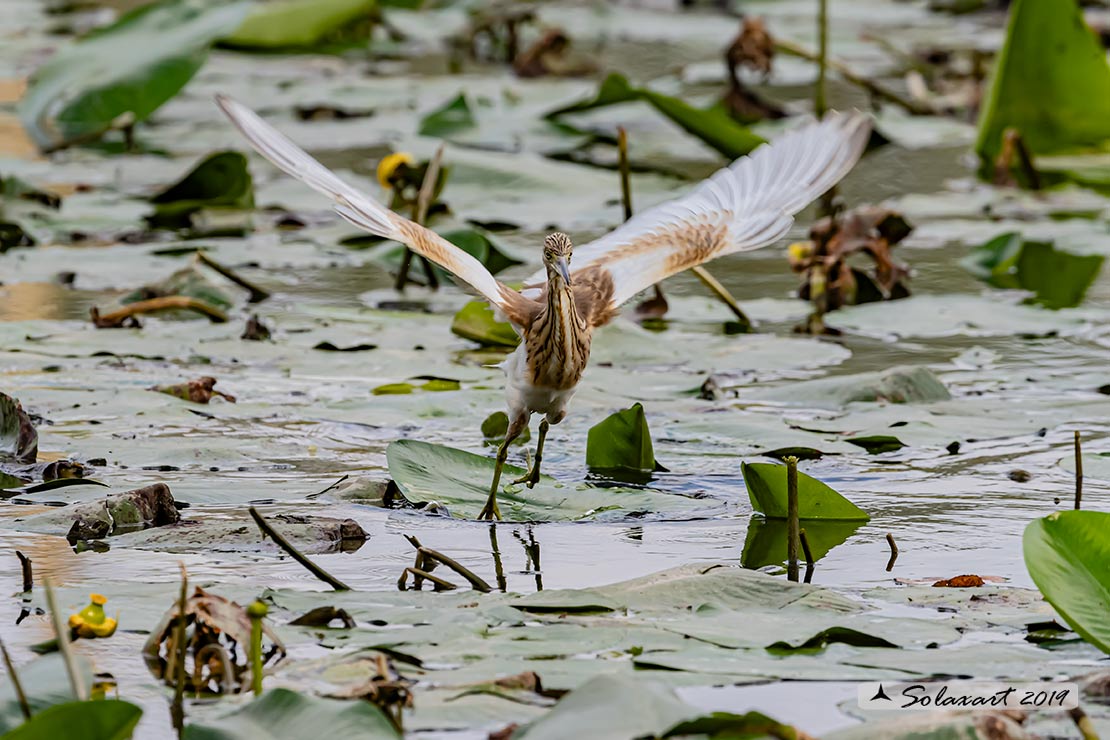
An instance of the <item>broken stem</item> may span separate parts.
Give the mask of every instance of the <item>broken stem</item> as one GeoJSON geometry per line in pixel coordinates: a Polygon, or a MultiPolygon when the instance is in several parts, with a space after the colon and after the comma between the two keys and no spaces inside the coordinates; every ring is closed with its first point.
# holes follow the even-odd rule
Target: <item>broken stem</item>
{"type": "Polygon", "coordinates": [[[197,299],[185,296],[165,296],[132,303],[118,310],[105,314],[100,314],[96,307],[90,308],[90,314],[95,325],[100,328],[110,328],[120,326],[124,320],[135,316],[168,310],[190,310],[200,313],[214,323],[225,323],[228,319],[227,315],[218,308],[197,299]]]}
{"type": "Polygon", "coordinates": [[[183,737],[184,729],[184,714],[185,664],[187,656],[187,590],[188,586],[187,573],[184,563],[179,563],[181,575],[181,587],[178,605],[177,622],[174,629],[174,643],[173,647],[175,652],[174,673],[174,696],[171,708],[171,719],[179,739],[183,737]]]}
{"type": "Polygon", "coordinates": [[[264,535],[269,536],[276,544],[317,578],[331,586],[335,591],[350,590],[348,586],[328,573],[310,560],[298,550],[279,533],[270,526],[253,506],[248,508],[250,514],[264,535]]]}
{"type": "Polygon", "coordinates": [[[0,638],[0,653],[2,653],[4,663],[12,684],[13,690],[17,698],[22,713],[25,720],[30,720],[32,716],[30,706],[17,673],[14,665],[3,641],[0,638]]]}
{"type": "Polygon", "coordinates": [[[270,293],[252,283],[239,275],[229,268],[213,260],[203,251],[197,250],[195,258],[197,262],[208,267],[227,279],[251,293],[248,299],[248,303],[258,303],[270,297],[270,293]]]}
{"type": "Polygon", "coordinates": [[[802,549],[807,566],[811,568],[815,565],[805,529],[801,528],[798,533],[802,549]]]}
{"type": "Polygon", "coordinates": [[[78,701],[85,701],[88,697],[71,647],[69,630],[64,623],[57,607],[51,580],[48,578],[43,581],[46,593],[46,600],[54,630],[56,634],[57,643],[65,664],[73,696],[78,701]]]}
{"type": "MultiPolygon", "coordinates": [[[[911,113],[919,115],[928,115],[934,113],[931,107],[910,99],[906,98],[874,81],[865,78],[854,72],[844,64],[833,59],[826,58],[825,63],[826,67],[836,72],[847,81],[863,88],[878,98],[886,100],[902,107],[911,113]]],[[[820,64],[820,55],[792,42],[776,38],[775,43],[776,51],[791,55],[820,64]]]]}
{"type": "Polygon", "coordinates": [[[1074,433],[1074,453],[1076,473],[1075,476],[1075,486],[1074,509],[1078,511],[1081,507],[1083,480],[1084,475],[1083,470],[1081,442],[1081,434],[1077,429],[1074,433]]]}
{"type": "Polygon", "coordinates": [[[818,0],[818,14],[817,18],[818,32],[818,52],[817,56],[818,74],[814,94],[814,107],[815,115],[819,118],[823,117],[827,109],[826,94],[828,28],[827,17],[827,0],[818,0]]]}
{"type": "Polygon", "coordinates": [[[405,535],[409,543],[415,547],[422,556],[439,562],[451,569],[468,581],[475,590],[486,593],[492,590],[488,583],[461,564],[455,560],[435,550],[423,546],[415,536],[405,535]]]}
{"type": "Polygon", "coordinates": [[[625,222],[632,218],[633,213],[631,197],[630,169],[627,146],[628,142],[627,131],[623,126],[617,126],[618,161],[624,218],[625,222]]]}
{"type": "Polygon", "coordinates": [[[1091,720],[1081,708],[1077,707],[1072,709],[1068,710],[1068,714],[1075,724],[1083,740],[1099,740],[1099,736],[1091,720]]]}
{"type": "MultiPolygon", "coordinates": [[[[435,187],[438,181],[444,149],[442,143],[431,159],[425,172],[417,198],[414,204],[413,219],[416,224],[423,226],[425,221],[435,193],[435,187]]],[[[414,252],[406,246],[405,252],[395,286],[398,291],[402,291],[407,283],[414,252]]],[[[421,260],[429,288],[433,290],[438,289],[438,280],[433,267],[426,257],[420,255],[421,260]]]]}
{"type": "Polygon", "coordinates": [[[26,556],[20,551],[16,550],[16,554],[21,564],[23,593],[27,593],[33,591],[33,581],[32,560],[26,556]]]}
{"type": "Polygon", "coordinates": [[[404,589],[408,574],[412,574],[415,582],[416,578],[427,580],[433,583],[435,591],[453,590],[457,589],[457,586],[426,571],[411,567],[407,567],[403,572],[398,585],[403,591],[404,589]]]}
{"type": "Polygon", "coordinates": [[[889,572],[893,569],[895,562],[899,555],[899,550],[892,533],[887,533],[886,538],[891,554],[886,567],[886,571],[889,572]]]}
{"type": "Polygon", "coordinates": [[[797,474],[797,458],[793,456],[787,456],[783,459],[787,467],[787,538],[787,574],[789,580],[797,582],[799,577],[798,554],[800,537],[799,532],[799,520],[797,474]]]}
{"type": "Polygon", "coordinates": [[[745,330],[750,330],[752,325],[750,320],[741,309],[732,295],[722,284],[703,267],[699,265],[691,268],[691,272],[727,306],[734,315],[738,323],[742,325],[745,330]]]}

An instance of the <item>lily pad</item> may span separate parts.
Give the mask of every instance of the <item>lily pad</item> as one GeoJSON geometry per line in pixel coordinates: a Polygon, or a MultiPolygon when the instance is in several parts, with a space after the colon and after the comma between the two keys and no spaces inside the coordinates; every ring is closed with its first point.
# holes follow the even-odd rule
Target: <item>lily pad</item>
{"type": "Polygon", "coordinates": [[[1031,522],[1025,529],[1023,544],[1025,564],[1038,588],[1074,631],[1106,653],[1110,653],[1110,624],[1105,617],[1110,611],[1110,579],[1105,566],[1110,558],[1110,513],[1094,511],[1075,510],[1058,512],[1031,522]]]}
{"type": "Polygon", "coordinates": [[[465,93],[461,93],[443,106],[425,116],[420,123],[419,131],[420,135],[444,138],[449,138],[452,134],[472,128],[477,124],[465,93]]]}
{"type": "Polygon", "coordinates": [[[993,239],[977,248],[961,261],[962,265],[978,277],[1000,288],[1022,289],[1032,292],[1036,303],[1054,309],[1074,307],[1082,302],[1087,291],[1098,275],[1105,257],[1098,255],[1078,255],[1056,249],[1051,242],[1027,241],[1018,233],[1007,233],[993,239]]]}
{"type": "Polygon", "coordinates": [[[114,126],[143,121],[181,89],[205,63],[211,43],[241,23],[250,5],[245,2],[213,2],[202,0],[162,0],[127,13],[115,23],[63,48],[34,73],[19,107],[20,116],[35,143],[42,149],[50,149],[98,136],[114,126]]]}
{"type": "Polygon", "coordinates": [[[506,347],[516,347],[520,341],[520,337],[509,322],[498,321],[493,310],[486,300],[476,300],[469,302],[456,313],[451,325],[451,331],[458,336],[477,342],[483,346],[506,347]]]}
{"type": "Polygon", "coordinates": [[[368,701],[348,701],[312,697],[279,687],[267,692],[239,709],[220,718],[212,724],[188,724],[183,735],[184,740],[256,740],[263,737],[269,740],[298,740],[319,735],[322,729],[348,740],[400,740],[401,735],[381,710],[368,701]]]}
{"type": "Polygon", "coordinates": [[[220,45],[247,50],[277,50],[311,48],[330,41],[342,41],[351,36],[367,39],[374,20],[374,14],[378,6],[378,0],[275,0],[254,3],[250,12],[237,29],[220,39],[220,45]]]}
{"type": "MultiPolygon", "coordinates": [[[[769,519],[785,519],[787,515],[787,466],[770,463],[743,463],[742,470],[752,507],[769,519]]],[[[809,519],[851,521],[866,521],[871,518],[868,514],[830,487],[798,470],[798,502],[799,518],[803,520],[809,519]]]]}
{"type": "MultiPolygon", "coordinates": [[[[72,703],[76,698],[72,692],[65,661],[59,652],[42,656],[17,668],[22,688],[32,711],[36,715],[50,707],[72,703]]],[[[8,734],[24,722],[18,699],[9,677],[5,676],[0,692],[0,732],[8,734]]],[[[76,655],[79,679],[87,689],[92,685],[93,673],[91,664],[84,656],[76,655]]]]}
{"type": "Polygon", "coordinates": [[[190,215],[202,209],[210,208],[253,209],[253,185],[244,154],[233,151],[216,152],[205,158],[178,182],[153,196],[150,201],[155,207],[155,212],[147,220],[154,226],[173,228],[190,226],[190,215]]]}
{"type": "Polygon", "coordinates": [[[675,97],[663,94],[647,88],[634,86],[620,73],[612,73],[604,80],[593,98],[559,108],[546,114],[548,118],[557,118],[565,114],[582,112],[602,107],[639,100],[646,102],[683,129],[730,159],[734,159],[746,155],[766,141],[734,120],[719,105],[706,109],[698,108],[675,97]]]}
{"type": "Polygon", "coordinates": [[[126,740],[130,738],[143,713],[140,707],[120,699],[108,699],[95,701],[76,701],[55,705],[35,714],[27,721],[4,736],[13,740],[47,740],[62,736],[76,740],[126,740]]]}
{"type": "Polygon", "coordinates": [[[906,446],[898,437],[890,435],[870,435],[851,438],[844,441],[857,446],[861,447],[871,454],[881,454],[887,452],[896,451],[906,446]]]}
{"type": "Polygon", "coordinates": [[[615,413],[590,428],[587,441],[586,464],[590,470],[612,478],[632,477],[634,482],[646,472],[666,470],[655,461],[652,441],[643,407],[639,402],[629,408],[615,413]]]}
{"type": "MultiPolygon", "coordinates": [[[[610,519],[633,515],[647,515],[683,517],[706,513],[720,507],[713,502],[647,489],[597,487],[586,484],[563,484],[547,476],[541,476],[539,483],[532,489],[504,482],[523,476],[526,470],[505,464],[498,500],[503,517],[517,521],[557,521],[591,519],[610,519]]],[[[398,440],[387,447],[387,459],[390,473],[406,498],[414,503],[435,501],[446,506],[455,516],[475,518],[487,500],[495,464],[493,459],[454,448],[411,440],[398,440]]]]}

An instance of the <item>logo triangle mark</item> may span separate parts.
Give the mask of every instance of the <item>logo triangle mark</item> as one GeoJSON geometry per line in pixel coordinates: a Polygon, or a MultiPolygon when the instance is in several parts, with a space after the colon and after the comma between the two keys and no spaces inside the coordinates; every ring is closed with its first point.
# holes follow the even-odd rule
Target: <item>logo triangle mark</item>
{"type": "Polygon", "coordinates": [[[881,683],[877,692],[871,699],[872,701],[881,699],[888,701],[893,701],[885,692],[884,688],[881,683]]]}

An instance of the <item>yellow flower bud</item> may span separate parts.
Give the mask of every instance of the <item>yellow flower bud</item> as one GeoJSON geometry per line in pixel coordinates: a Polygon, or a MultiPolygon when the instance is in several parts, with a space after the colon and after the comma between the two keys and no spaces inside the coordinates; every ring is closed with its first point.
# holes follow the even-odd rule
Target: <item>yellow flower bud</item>
{"type": "Polygon", "coordinates": [[[402,165],[412,166],[416,163],[411,155],[405,152],[396,152],[383,157],[380,161],[377,168],[377,178],[379,183],[383,188],[390,189],[391,185],[390,180],[398,167],[402,165]]]}
{"type": "Polygon", "coordinates": [[[103,607],[107,600],[102,594],[90,594],[90,604],[79,612],[70,616],[68,620],[68,625],[77,636],[83,638],[108,637],[115,633],[118,622],[118,614],[116,619],[106,617],[103,607]]]}

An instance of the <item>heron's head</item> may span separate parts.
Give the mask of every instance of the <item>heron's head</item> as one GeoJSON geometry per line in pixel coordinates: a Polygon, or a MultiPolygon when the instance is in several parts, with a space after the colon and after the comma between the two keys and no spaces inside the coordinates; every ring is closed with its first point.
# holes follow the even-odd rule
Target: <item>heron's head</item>
{"type": "Polygon", "coordinates": [[[569,237],[565,233],[557,232],[546,237],[543,246],[543,261],[546,268],[549,280],[560,280],[569,286],[571,282],[569,267],[573,246],[569,237]]]}

